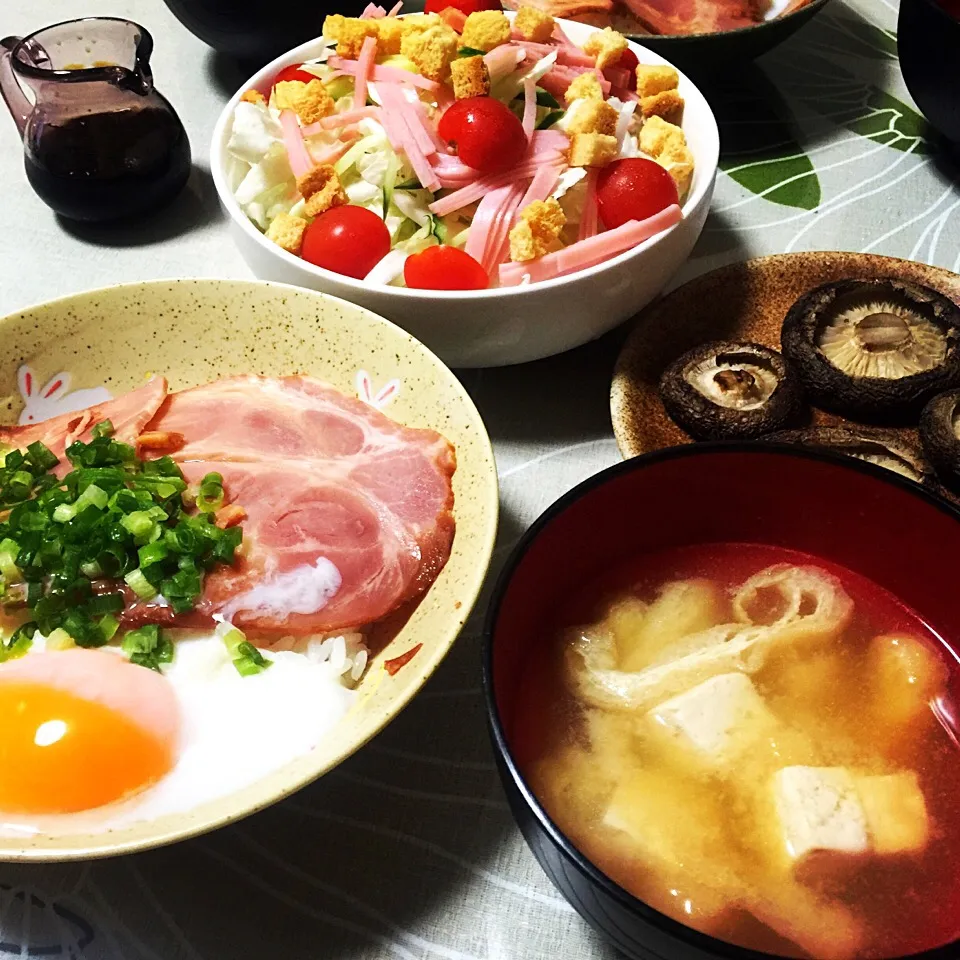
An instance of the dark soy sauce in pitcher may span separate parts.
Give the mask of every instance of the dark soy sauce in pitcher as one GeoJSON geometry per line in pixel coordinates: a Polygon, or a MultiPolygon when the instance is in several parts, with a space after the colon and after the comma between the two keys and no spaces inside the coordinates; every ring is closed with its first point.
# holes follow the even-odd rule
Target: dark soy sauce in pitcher
{"type": "Polygon", "coordinates": [[[154,88],[148,62],[153,43],[147,31],[132,22],[107,18],[93,18],[52,26],[21,40],[10,38],[1,42],[6,49],[0,62],[0,87],[23,135],[26,176],[38,196],[60,215],[74,220],[102,221],[133,217],[151,211],[173,198],[183,187],[190,173],[191,157],[186,132],[171,106],[154,88]],[[32,105],[24,95],[19,80],[31,87],[35,101],[32,105]]]}

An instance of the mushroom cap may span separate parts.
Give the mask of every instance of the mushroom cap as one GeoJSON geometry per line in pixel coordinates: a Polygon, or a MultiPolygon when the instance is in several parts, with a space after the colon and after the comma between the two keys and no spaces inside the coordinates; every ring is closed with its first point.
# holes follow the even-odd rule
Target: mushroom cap
{"type": "Polygon", "coordinates": [[[933,289],[896,280],[866,279],[841,281],[818,286],[798,299],[786,314],[781,333],[782,351],[801,379],[805,390],[819,407],[864,419],[893,420],[913,418],[929,396],[960,384],[960,306],[933,289]]]}
{"type": "Polygon", "coordinates": [[[810,448],[832,451],[882,466],[929,488],[937,488],[934,472],[918,445],[904,438],[896,431],[873,427],[815,427],[777,432],[765,438],[771,441],[793,443],[810,448]]]}
{"type": "Polygon", "coordinates": [[[944,484],[955,490],[960,490],[960,389],[955,389],[934,397],[924,406],[919,423],[919,436],[926,456],[944,484]]]}
{"type": "Polygon", "coordinates": [[[695,439],[753,439],[785,426],[801,406],[801,391],[798,382],[779,353],[760,344],[736,341],[714,341],[699,346],[680,356],[664,370],[659,383],[660,395],[665,408],[672,419],[695,439]]]}

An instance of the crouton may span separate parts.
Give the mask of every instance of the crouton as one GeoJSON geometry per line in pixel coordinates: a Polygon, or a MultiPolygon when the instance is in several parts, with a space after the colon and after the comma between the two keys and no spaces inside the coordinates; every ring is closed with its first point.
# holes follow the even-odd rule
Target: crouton
{"type": "Polygon", "coordinates": [[[281,213],[276,216],[266,231],[266,237],[288,252],[299,255],[304,232],[309,224],[305,219],[287,214],[281,213]]]}
{"type": "Polygon", "coordinates": [[[255,89],[248,89],[241,96],[241,102],[247,102],[255,104],[261,104],[266,102],[265,96],[259,91],[255,89]]]}
{"type": "Polygon", "coordinates": [[[568,165],[575,167],[590,166],[600,167],[607,165],[617,158],[618,148],[616,137],[597,133],[576,133],[571,136],[568,165]]]}
{"type": "Polygon", "coordinates": [[[640,99],[640,110],[642,115],[647,118],[657,116],[669,121],[675,123],[681,118],[684,105],[684,100],[676,90],[669,90],[640,99]]]}
{"type": "Polygon", "coordinates": [[[676,70],[672,67],[664,65],[647,65],[641,64],[636,67],[637,87],[637,95],[642,98],[655,95],[670,90],[676,90],[679,82],[679,76],[676,70]]]}
{"type": "Polygon", "coordinates": [[[593,72],[587,72],[577,76],[570,84],[563,97],[568,106],[578,99],[603,100],[603,92],[597,75],[593,72]]]}
{"type": "Polygon", "coordinates": [[[280,110],[293,109],[305,125],[312,124],[334,112],[335,105],[321,80],[315,79],[307,83],[300,81],[281,81],[275,84],[273,92],[274,104],[280,110]]]}
{"type": "Polygon", "coordinates": [[[337,174],[332,165],[322,164],[297,179],[297,188],[305,202],[305,211],[308,216],[315,217],[335,206],[347,204],[347,197],[337,174]]]}
{"type": "Polygon", "coordinates": [[[511,259],[516,262],[523,262],[539,258],[556,248],[561,231],[566,224],[566,218],[557,200],[551,197],[544,201],[533,201],[521,212],[519,220],[509,233],[511,259]]]}
{"type": "Polygon", "coordinates": [[[493,10],[484,10],[472,13],[467,17],[462,34],[462,45],[470,48],[487,52],[509,41],[511,34],[510,22],[501,11],[493,10]]]}
{"type": "Polygon", "coordinates": [[[657,158],[657,162],[661,164],[673,178],[678,190],[678,199],[682,202],[688,193],[694,169],[693,157],[688,148],[683,148],[686,154],[686,158],[674,157],[665,157],[657,158]]]}
{"type": "Polygon", "coordinates": [[[595,57],[597,67],[601,69],[616,65],[624,52],[628,49],[628,44],[626,39],[623,35],[607,26],[604,30],[595,32],[588,37],[582,48],[585,53],[595,57]]]}
{"type": "Polygon", "coordinates": [[[482,56],[461,57],[452,61],[450,66],[455,98],[462,99],[487,95],[490,91],[490,76],[489,71],[482,56]]]}
{"type": "Polygon", "coordinates": [[[641,128],[638,139],[638,144],[641,151],[651,157],[658,158],[666,151],[676,146],[686,147],[686,140],[683,131],[680,127],[665,120],[658,116],[653,116],[645,120],[641,128]]]}
{"type": "Polygon", "coordinates": [[[343,22],[338,25],[337,48],[338,56],[349,59],[355,59],[359,57],[364,40],[368,37],[378,38],[379,31],[376,20],[364,20],[357,18],[344,18],[343,22]]]}
{"type": "Polygon", "coordinates": [[[566,126],[566,132],[570,135],[578,133],[596,133],[610,136],[614,135],[619,117],[618,111],[610,104],[601,100],[587,100],[582,102],[572,111],[566,126]]]}
{"type": "Polygon", "coordinates": [[[400,53],[402,38],[404,31],[404,22],[396,17],[385,17],[373,21],[377,30],[377,50],[379,55],[386,56],[395,55],[400,53]]]}
{"type": "Polygon", "coordinates": [[[455,59],[461,42],[456,32],[447,26],[438,24],[421,31],[409,31],[404,33],[401,44],[401,53],[412,61],[423,76],[435,81],[444,81],[449,73],[451,62],[455,59]]]}
{"type": "Polygon", "coordinates": [[[322,29],[322,35],[329,40],[337,41],[343,25],[347,19],[344,15],[338,14],[333,14],[325,17],[322,29]]]}
{"type": "Polygon", "coordinates": [[[644,122],[639,135],[639,147],[644,153],[658,161],[670,174],[676,184],[681,202],[689,189],[694,167],[693,156],[686,143],[685,135],[680,127],[664,120],[658,116],[652,116],[644,122]]]}
{"type": "Polygon", "coordinates": [[[521,5],[518,10],[513,23],[513,28],[522,39],[539,43],[547,43],[551,40],[555,23],[554,18],[535,7],[531,6],[521,5]]]}

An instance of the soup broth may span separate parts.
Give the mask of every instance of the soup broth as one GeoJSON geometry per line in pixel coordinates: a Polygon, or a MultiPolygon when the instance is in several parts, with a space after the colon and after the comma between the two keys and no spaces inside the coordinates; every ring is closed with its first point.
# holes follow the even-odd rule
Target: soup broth
{"type": "Polygon", "coordinates": [[[593,863],[636,896],[683,924],[738,945],[790,957],[841,960],[886,960],[945,944],[960,936],[960,755],[953,728],[960,678],[956,657],[917,615],[870,581],[812,557],[759,545],[725,544],[678,549],[625,566],[584,589],[558,616],[555,643],[531,656],[510,734],[520,768],[551,818],[593,863]]]}

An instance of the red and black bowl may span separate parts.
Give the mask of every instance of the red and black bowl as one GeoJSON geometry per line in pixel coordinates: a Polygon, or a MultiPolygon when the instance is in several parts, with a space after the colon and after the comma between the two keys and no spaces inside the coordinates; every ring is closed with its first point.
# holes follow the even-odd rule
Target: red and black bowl
{"type": "MultiPolygon", "coordinates": [[[[490,728],[499,771],[512,812],[536,859],[563,895],[588,923],[631,960],[771,960],[771,955],[736,947],[682,925],[631,895],[590,862],[554,824],[526,782],[516,760],[514,747],[525,669],[552,638],[544,625],[552,622],[555,610],[579,585],[629,559],[675,547],[720,542],[758,543],[798,550],[845,567],[873,581],[916,610],[941,637],[960,638],[960,606],[957,602],[956,566],[960,551],[960,512],[911,481],[860,460],[770,443],[698,444],[665,449],[620,463],[585,481],[552,505],[522,537],[499,578],[484,626],[483,677],[490,728]]],[[[909,960],[958,960],[959,940],[913,956],[909,960]]]]}

